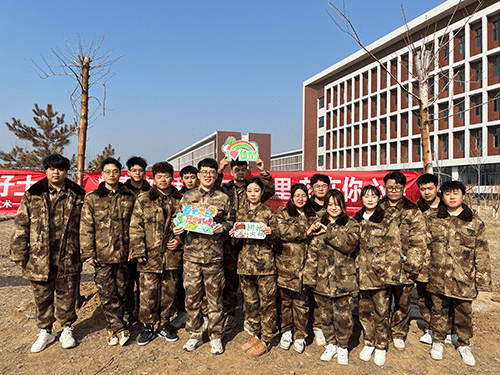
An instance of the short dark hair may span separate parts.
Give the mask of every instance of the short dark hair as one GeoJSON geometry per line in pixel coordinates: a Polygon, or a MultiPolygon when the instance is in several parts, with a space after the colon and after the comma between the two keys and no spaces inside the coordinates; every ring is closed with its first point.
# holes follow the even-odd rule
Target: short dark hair
{"type": "Polygon", "coordinates": [[[126,163],[128,169],[130,170],[133,166],[138,165],[144,169],[148,168],[147,167],[147,162],[143,157],[133,156],[129,158],[126,163]]]}
{"type": "Polygon", "coordinates": [[[449,191],[460,189],[465,196],[466,191],[466,187],[465,186],[462,182],[458,181],[447,181],[442,184],[440,188],[441,194],[443,194],[449,191]]]}
{"type": "Polygon", "coordinates": [[[201,170],[202,167],[206,167],[217,170],[218,168],[218,164],[216,160],[212,158],[205,158],[198,163],[198,170],[201,170]]]}
{"type": "Polygon", "coordinates": [[[379,189],[376,186],[372,185],[368,185],[364,187],[363,187],[362,191],[361,189],[360,197],[362,197],[371,192],[379,198],[381,197],[381,193],[379,189]]]}
{"type": "Polygon", "coordinates": [[[44,159],[43,162],[43,166],[44,170],[46,170],[50,168],[63,169],[67,171],[70,169],[70,163],[69,159],[59,154],[52,154],[44,159]]]}
{"type": "Polygon", "coordinates": [[[251,177],[248,181],[247,179],[245,187],[247,187],[251,184],[254,183],[258,185],[261,189],[262,192],[264,190],[264,186],[262,181],[261,180],[258,176],[253,176],[255,177],[251,177]]]}
{"type": "Polygon", "coordinates": [[[235,166],[243,166],[248,167],[248,163],[247,161],[233,160],[232,160],[230,164],[231,171],[235,166]]]}
{"type": "Polygon", "coordinates": [[[198,172],[199,172],[197,168],[193,166],[185,166],[180,170],[180,174],[181,178],[186,174],[193,174],[196,176],[198,172]]]}
{"type": "Polygon", "coordinates": [[[169,163],[165,161],[161,162],[156,162],[152,167],[153,178],[157,173],[167,173],[171,175],[173,178],[174,170],[173,166],[169,163]]]}
{"type": "Polygon", "coordinates": [[[432,174],[427,173],[423,174],[417,178],[416,182],[419,188],[422,185],[429,184],[427,183],[432,183],[437,187],[439,183],[439,181],[438,177],[432,174]]]}
{"type": "Polygon", "coordinates": [[[112,157],[108,157],[102,161],[100,166],[100,170],[103,171],[104,167],[109,164],[114,164],[117,168],[121,170],[122,168],[122,164],[116,159],[112,157]]]}
{"type": "Polygon", "coordinates": [[[391,179],[395,180],[396,184],[399,184],[403,186],[406,186],[407,180],[405,176],[402,172],[398,171],[396,171],[386,174],[383,179],[385,185],[389,179],[391,179]]]}
{"type": "Polygon", "coordinates": [[[329,176],[322,174],[314,174],[311,178],[310,183],[311,187],[319,181],[321,181],[325,183],[329,186],[330,186],[330,181],[331,183],[329,176]]]}

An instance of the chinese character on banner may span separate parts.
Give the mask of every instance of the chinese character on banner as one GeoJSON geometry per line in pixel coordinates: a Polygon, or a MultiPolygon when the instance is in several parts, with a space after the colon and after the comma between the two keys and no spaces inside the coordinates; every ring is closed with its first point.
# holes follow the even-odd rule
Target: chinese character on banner
{"type": "Polygon", "coordinates": [[[3,202],[0,201],[0,208],[5,208],[3,209],[12,208],[13,206],[13,205],[11,201],[9,200],[7,200],[3,202]]]}
{"type": "Polygon", "coordinates": [[[345,177],[345,181],[342,190],[344,194],[346,201],[349,201],[354,203],[358,201],[359,196],[362,189],[363,182],[362,180],[358,180],[357,181],[355,177],[345,177]]]}
{"type": "Polygon", "coordinates": [[[25,191],[29,189],[32,185],[33,185],[38,181],[32,181],[31,179],[32,175],[27,175],[26,178],[26,180],[22,181],[17,181],[16,184],[19,185],[24,185],[25,187],[23,192],[14,192],[14,196],[23,196],[25,191]]]}
{"type": "Polygon", "coordinates": [[[276,190],[275,196],[276,196],[280,199],[284,200],[288,200],[290,197],[291,182],[291,178],[276,178],[275,181],[275,192],[276,190]]]}
{"type": "Polygon", "coordinates": [[[176,187],[179,191],[183,186],[182,179],[179,177],[177,177],[177,179],[176,177],[172,183],[172,185],[176,187]]]}
{"type": "Polygon", "coordinates": [[[333,189],[338,189],[340,190],[340,188],[336,186],[342,183],[342,181],[341,180],[337,180],[331,179],[331,181],[330,188],[333,189]]]}
{"type": "Polygon", "coordinates": [[[10,186],[14,186],[16,184],[13,182],[9,182],[15,177],[11,175],[5,176],[6,175],[0,177],[4,179],[4,181],[2,182],[0,182],[0,188],[4,187],[2,188],[4,189],[0,190],[0,197],[7,197],[9,194],[9,188],[10,186]]]}
{"type": "Polygon", "coordinates": [[[384,196],[386,195],[385,186],[381,183],[378,182],[376,178],[373,178],[372,181],[374,186],[378,188],[379,188],[380,191],[382,196],[384,196]]]}
{"type": "Polygon", "coordinates": [[[312,186],[310,184],[310,179],[307,177],[305,177],[301,179],[300,178],[299,182],[307,186],[308,190],[308,193],[310,197],[312,194],[312,186]]]}

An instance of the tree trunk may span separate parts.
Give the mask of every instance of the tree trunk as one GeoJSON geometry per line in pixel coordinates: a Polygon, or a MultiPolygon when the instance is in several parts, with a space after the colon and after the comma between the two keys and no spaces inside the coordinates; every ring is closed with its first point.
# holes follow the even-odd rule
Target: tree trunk
{"type": "Polygon", "coordinates": [[[433,173],[429,131],[428,105],[429,95],[428,69],[431,59],[430,51],[425,50],[415,54],[415,62],[419,86],[419,107],[421,122],[422,157],[424,173],[433,173]]]}
{"type": "Polygon", "coordinates": [[[77,183],[83,187],[84,167],[85,160],[86,142],[86,138],[88,122],[88,98],[89,80],[89,76],[90,58],[85,56],[83,59],[82,74],[82,83],[81,106],[80,122],[79,135],[78,156],[77,163],[77,183]]]}

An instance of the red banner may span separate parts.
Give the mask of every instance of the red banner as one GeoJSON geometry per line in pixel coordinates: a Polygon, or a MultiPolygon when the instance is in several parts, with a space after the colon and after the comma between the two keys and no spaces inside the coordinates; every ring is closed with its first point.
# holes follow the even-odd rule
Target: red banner
{"type": "MultiPolygon", "coordinates": [[[[310,178],[316,173],[328,175],[332,181],[330,187],[342,190],[346,199],[348,214],[352,216],[356,212],[362,207],[360,193],[363,187],[370,184],[377,186],[385,197],[383,178],[390,171],[295,171],[291,172],[279,171],[271,171],[274,180],[276,192],[275,196],[266,203],[270,207],[275,210],[280,206],[285,205],[289,199],[291,186],[296,183],[304,183],[308,188],[311,195],[312,191],[310,184],[310,178]]],[[[0,213],[16,212],[24,192],[37,181],[45,177],[45,173],[40,171],[0,169],[0,213]]],[[[403,172],[407,179],[406,192],[406,197],[415,202],[419,196],[416,180],[421,173],[417,172],[407,171],[403,172]]],[[[88,192],[96,188],[102,180],[101,172],[94,172],[84,174],[84,188],[88,192]]],[[[173,185],[179,189],[183,186],[178,172],[174,172],[174,178],[173,185]]],[[[146,176],[149,183],[153,184],[152,171],[147,171],[146,176]]],[[[231,180],[230,172],[225,172],[223,184],[231,180]]],[[[121,183],[128,179],[127,171],[122,171],[121,183]]],[[[252,172],[251,175],[259,175],[259,172],[252,172]]]]}

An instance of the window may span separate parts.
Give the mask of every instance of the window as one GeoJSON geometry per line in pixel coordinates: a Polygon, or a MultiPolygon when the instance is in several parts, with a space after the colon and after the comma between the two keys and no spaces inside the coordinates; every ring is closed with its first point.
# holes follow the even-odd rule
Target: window
{"type": "Polygon", "coordinates": [[[494,112],[499,112],[500,110],[500,97],[498,92],[495,96],[495,98],[493,100],[493,108],[494,112]]]}
{"type": "Polygon", "coordinates": [[[500,76],[500,56],[497,56],[493,58],[493,74],[495,77],[500,76]]]}
{"type": "Polygon", "coordinates": [[[465,109],[465,103],[462,101],[457,105],[458,119],[464,119],[465,109]]]}
{"type": "Polygon", "coordinates": [[[432,96],[434,96],[435,92],[434,82],[434,78],[432,76],[429,80],[429,94],[432,96]]]}
{"type": "Polygon", "coordinates": [[[322,167],[324,164],[324,157],[323,155],[319,155],[318,158],[318,167],[322,167]]]}
{"type": "Polygon", "coordinates": [[[478,96],[473,99],[473,101],[475,106],[474,110],[475,112],[475,116],[481,116],[482,114],[482,97],[480,96],[478,96]]]}
{"type": "Polygon", "coordinates": [[[405,113],[401,115],[401,120],[404,124],[404,129],[407,130],[408,130],[408,115],[409,114],[405,113]]]}
{"type": "Polygon", "coordinates": [[[318,147],[323,147],[324,145],[324,136],[320,136],[318,139],[318,147]]]}
{"type": "Polygon", "coordinates": [[[443,120],[444,122],[448,122],[449,116],[449,111],[448,107],[445,107],[443,113],[443,120]]]}
{"type": "Polygon", "coordinates": [[[482,28],[479,28],[475,30],[475,47],[477,48],[481,48],[482,46],[482,28]]]}
{"type": "Polygon", "coordinates": [[[481,150],[482,148],[482,129],[479,129],[473,132],[473,135],[475,139],[475,149],[477,150],[481,150]]]}
{"type": "Polygon", "coordinates": [[[435,107],[431,106],[428,108],[429,120],[431,123],[434,119],[434,108],[435,107]]]}
{"type": "Polygon", "coordinates": [[[320,128],[324,127],[324,116],[323,116],[319,118],[318,121],[318,128],[320,128]]]}
{"type": "Polygon", "coordinates": [[[457,134],[458,146],[458,151],[460,152],[464,152],[464,133],[462,132],[457,134]]]}
{"type": "Polygon", "coordinates": [[[324,107],[324,97],[322,97],[318,99],[318,105],[319,109],[325,108],[324,107]]]}
{"type": "Polygon", "coordinates": [[[493,146],[496,148],[500,147],[500,127],[496,127],[498,128],[494,128],[493,133],[493,146]]]}
{"type": "Polygon", "coordinates": [[[493,41],[495,41],[500,40],[500,20],[496,20],[498,21],[493,22],[493,41]]]}
{"type": "Polygon", "coordinates": [[[391,143],[391,154],[393,159],[397,159],[397,144],[395,143],[391,143]]]}
{"type": "Polygon", "coordinates": [[[393,123],[393,129],[394,133],[396,133],[397,135],[398,127],[397,123],[396,118],[391,118],[391,122],[393,123]]]}
{"type": "Polygon", "coordinates": [[[417,139],[413,142],[415,142],[416,154],[416,155],[419,159],[421,156],[421,143],[420,139],[417,139]]]}
{"type": "Polygon", "coordinates": [[[443,47],[443,56],[444,60],[449,60],[449,43],[446,43],[443,47]]]}
{"type": "Polygon", "coordinates": [[[465,35],[463,35],[458,37],[458,41],[459,53],[460,55],[464,54],[465,50],[465,35]]]}
{"type": "Polygon", "coordinates": [[[441,153],[443,154],[447,154],[449,150],[448,138],[448,134],[442,134],[444,135],[440,135],[439,137],[441,141],[441,153]]]}
{"type": "Polygon", "coordinates": [[[462,68],[457,71],[458,84],[461,88],[462,87],[465,85],[465,70],[462,68]]]}
{"type": "Polygon", "coordinates": [[[475,78],[476,82],[481,82],[482,80],[482,62],[478,62],[474,64],[474,68],[475,78]]]}

